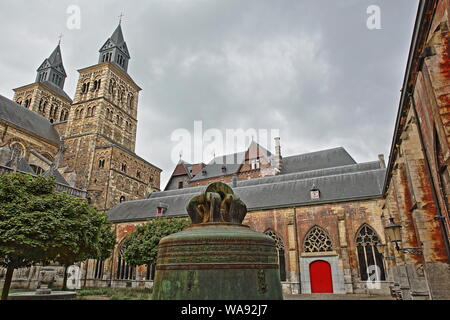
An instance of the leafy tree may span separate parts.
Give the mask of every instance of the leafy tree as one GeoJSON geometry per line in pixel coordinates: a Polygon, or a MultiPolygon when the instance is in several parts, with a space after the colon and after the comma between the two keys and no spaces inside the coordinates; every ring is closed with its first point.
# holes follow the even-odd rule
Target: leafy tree
{"type": "Polygon", "coordinates": [[[158,244],[163,237],[182,231],[185,227],[191,224],[190,218],[162,218],[152,220],[145,224],[138,227],[130,236],[125,239],[122,249],[123,259],[130,264],[135,266],[156,264],[156,260],[158,251],[158,244]]]}
{"type": "Polygon", "coordinates": [[[114,235],[105,231],[110,226],[104,216],[88,205],[86,200],[72,197],[64,194],[54,193],[55,182],[53,178],[36,177],[19,173],[9,175],[0,176],[0,265],[5,267],[7,271],[1,299],[7,299],[14,269],[30,266],[37,263],[59,262],[66,266],[85,259],[104,256],[106,252],[112,250],[114,235]]]}

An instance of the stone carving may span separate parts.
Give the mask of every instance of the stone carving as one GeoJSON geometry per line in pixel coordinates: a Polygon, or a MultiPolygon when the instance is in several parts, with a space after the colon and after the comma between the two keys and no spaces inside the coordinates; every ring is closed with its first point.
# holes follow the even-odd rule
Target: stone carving
{"type": "Polygon", "coordinates": [[[267,292],[267,284],[266,280],[265,271],[263,270],[258,270],[257,276],[258,280],[258,291],[262,294],[263,294],[267,292]]]}
{"type": "Polygon", "coordinates": [[[51,294],[52,291],[51,288],[55,280],[56,276],[56,272],[54,269],[50,268],[43,268],[39,273],[39,282],[38,287],[40,288],[35,291],[39,294],[51,294]]]}
{"type": "Polygon", "coordinates": [[[224,183],[218,182],[210,185],[203,194],[198,195],[191,200],[187,206],[187,211],[191,219],[193,224],[212,223],[222,223],[224,222],[236,224],[242,224],[243,221],[247,212],[247,207],[234,193],[231,187],[224,183]]]}
{"type": "Polygon", "coordinates": [[[67,272],[68,274],[67,281],[66,285],[68,289],[72,290],[77,289],[81,289],[81,274],[80,267],[76,265],[73,265],[68,268],[67,272]]]}

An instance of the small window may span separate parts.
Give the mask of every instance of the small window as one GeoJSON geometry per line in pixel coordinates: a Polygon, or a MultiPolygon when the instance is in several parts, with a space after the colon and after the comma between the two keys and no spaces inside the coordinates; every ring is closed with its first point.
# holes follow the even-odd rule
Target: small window
{"type": "Polygon", "coordinates": [[[126,200],[125,196],[121,196],[119,202],[122,203],[126,201],[126,200]]]}
{"type": "Polygon", "coordinates": [[[183,189],[184,185],[183,186],[183,181],[179,181],[178,185],[178,189],[183,189]]]}
{"type": "Polygon", "coordinates": [[[105,159],[101,159],[100,161],[99,159],[99,168],[104,168],[105,166],[105,159]]]}
{"type": "Polygon", "coordinates": [[[126,173],[127,169],[127,167],[126,163],[123,163],[121,166],[121,171],[126,173]]]}
{"type": "Polygon", "coordinates": [[[136,176],[139,180],[141,177],[141,172],[139,171],[137,171],[136,176]]]}

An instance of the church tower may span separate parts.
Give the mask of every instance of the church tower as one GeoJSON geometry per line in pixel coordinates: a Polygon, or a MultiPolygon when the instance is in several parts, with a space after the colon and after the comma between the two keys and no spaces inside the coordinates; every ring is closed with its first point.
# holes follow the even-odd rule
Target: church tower
{"type": "Polygon", "coordinates": [[[35,82],[31,84],[14,89],[15,94],[13,100],[24,107],[42,115],[48,119],[51,123],[58,124],[56,127],[61,134],[68,119],[72,100],[64,90],[64,86],[67,75],[65,71],[63,63],[60,42],[57,46],[53,51],[49,57],[45,59],[37,70],[37,74],[35,82]]]}
{"type": "Polygon", "coordinates": [[[130,56],[123,34],[120,23],[111,36],[99,50],[99,62],[95,65],[78,70],[79,78],[64,137],[66,151],[64,161],[66,174],[73,174],[76,178],[76,187],[88,191],[88,196],[92,204],[101,210],[107,210],[120,202],[145,198],[152,191],[159,190],[160,169],[149,163],[135,154],[138,99],[141,89],[128,73],[128,64],[130,56]]]}

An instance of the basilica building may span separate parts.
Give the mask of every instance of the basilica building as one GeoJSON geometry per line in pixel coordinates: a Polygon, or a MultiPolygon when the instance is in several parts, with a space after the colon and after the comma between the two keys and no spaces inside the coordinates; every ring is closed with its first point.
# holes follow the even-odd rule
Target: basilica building
{"type": "MultiPolygon", "coordinates": [[[[84,197],[94,206],[106,213],[114,228],[118,242],[112,256],[104,261],[89,260],[82,263],[78,282],[81,287],[152,287],[155,266],[131,266],[123,260],[121,252],[123,242],[138,226],[154,219],[168,217],[187,217],[186,206],[191,199],[203,192],[209,184],[218,181],[228,183],[247,206],[248,212],[244,223],[254,230],[269,235],[276,243],[283,290],[286,294],[305,294],[318,293],[391,295],[399,299],[450,299],[450,65],[450,0],[420,0],[407,65],[388,164],[382,155],[370,162],[359,163],[342,147],[301,154],[283,155],[282,139],[276,138],[275,150],[267,150],[254,140],[245,151],[216,157],[208,163],[191,164],[180,159],[162,192],[160,186],[160,169],[135,154],[138,100],[140,88],[127,72],[130,56],[120,25],[101,47],[97,64],[79,70],[80,76],[73,99],[64,92],[65,73],[60,44],[38,69],[35,82],[15,89],[13,101],[0,95],[0,173],[14,171],[54,176],[60,189],[80,197],[84,197]]],[[[16,286],[33,287],[38,266],[29,269],[16,271],[14,277],[16,286]]]]}
{"type": "Polygon", "coordinates": [[[10,160],[7,153],[14,149],[33,169],[34,173],[40,174],[49,170],[57,162],[58,177],[68,185],[79,190],[84,190],[89,203],[104,212],[121,202],[144,198],[154,191],[159,191],[161,169],[135,154],[138,104],[140,88],[127,72],[130,56],[120,24],[111,36],[100,48],[98,63],[79,70],[79,78],[73,99],[63,90],[67,75],[64,68],[60,44],[54,50],[48,58],[44,60],[37,70],[35,82],[15,89],[13,101],[0,96],[0,120],[3,125],[1,147],[5,153],[3,165],[10,160]]]}

